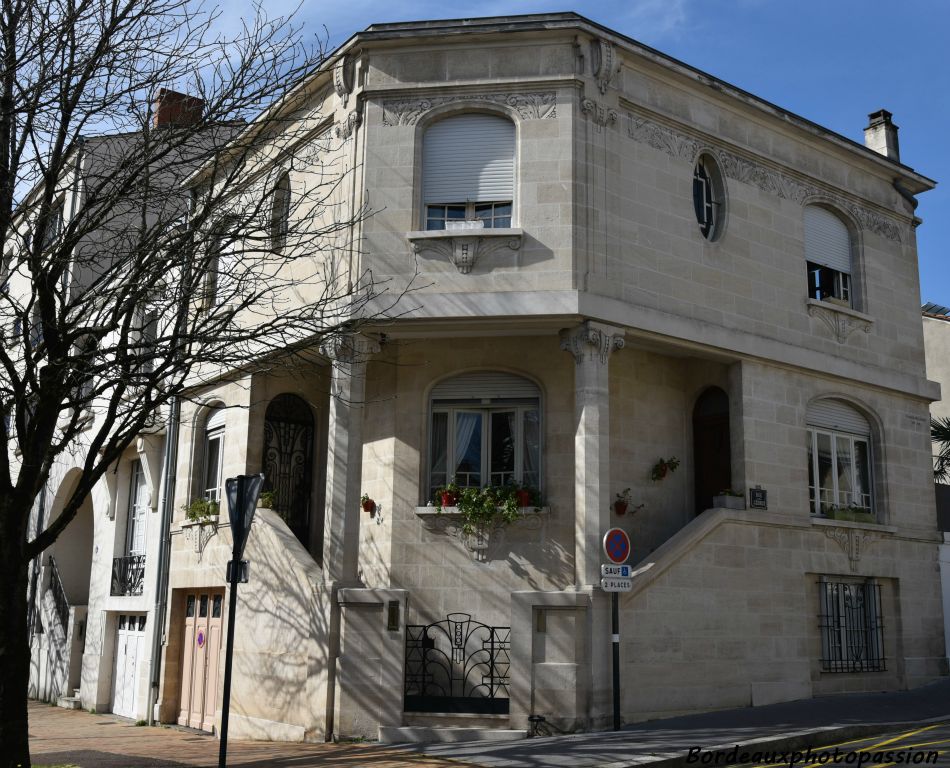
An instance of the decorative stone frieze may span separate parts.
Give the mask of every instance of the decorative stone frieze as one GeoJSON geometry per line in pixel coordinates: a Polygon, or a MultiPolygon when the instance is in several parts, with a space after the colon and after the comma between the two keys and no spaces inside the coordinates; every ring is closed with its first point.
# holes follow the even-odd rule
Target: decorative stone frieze
{"type": "MultiPolygon", "coordinates": [[[[717,154],[724,174],[731,179],[754,186],[768,193],[803,204],[810,199],[823,199],[850,213],[863,228],[891,241],[901,242],[903,226],[877,212],[830,193],[818,186],[805,183],[793,177],[748,158],[726,150],[719,150],[717,154]]],[[[705,144],[698,139],[628,111],[627,116],[627,135],[636,142],[644,143],[673,157],[693,163],[705,144]]]]}
{"type": "Polygon", "coordinates": [[[411,232],[407,234],[413,253],[421,254],[427,251],[449,261],[463,274],[469,274],[479,258],[506,249],[513,252],[520,249],[523,237],[522,230],[516,228],[508,229],[470,229],[411,232]]]}
{"type": "Polygon", "coordinates": [[[829,330],[838,343],[844,343],[854,331],[859,329],[869,334],[874,320],[868,316],[845,307],[832,304],[828,302],[808,299],[807,304],[808,316],[820,319],[824,327],[829,330]]]}
{"type": "Polygon", "coordinates": [[[335,127],[335,132],[337,137],[345,140],[349,138],[354,132],[357,127],[361,124],[362,118],[361,111],[357,109],[348,113],[345,119],[335,127]]]}
{"type": "Polygon", "coordinates": [[[547,92],[472,94],[462,94],[424,98],[389,100],[382,102],[383,112],[383,125],[389,127],[414,125],[423,114],[436,107],[453,103],[488,103],[506,106],[515,110],[522,120],[556,118],[556,94],[552,91],[547,92]]]}
{"type": "Polygon", "coordinates": [[[872,532],[858,528],[833,527],[825,530],[825,535],[836,542],[848,558],[851,572],[856,573],[864,550],[872,544],[876,538],[872,532]]]}
{"type": "Polygon", "coordinates": [[[618,114],[616,110],[601,104],[591,99],[583,99],[581,103],[581,109],[584,114],[595,123],[602,127],[606,127],[615,123],[618,118],[618,114]]]}

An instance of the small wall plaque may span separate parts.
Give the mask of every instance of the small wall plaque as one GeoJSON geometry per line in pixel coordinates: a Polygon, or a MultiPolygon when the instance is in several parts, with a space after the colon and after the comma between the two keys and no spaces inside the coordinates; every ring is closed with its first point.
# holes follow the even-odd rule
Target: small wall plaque
{"type": "Polygon", "coordinates": [[[755,509],[767,509],[767,490],[758,487],[750,489],[749,493],[750,499],[750,508],[755,509]]]}

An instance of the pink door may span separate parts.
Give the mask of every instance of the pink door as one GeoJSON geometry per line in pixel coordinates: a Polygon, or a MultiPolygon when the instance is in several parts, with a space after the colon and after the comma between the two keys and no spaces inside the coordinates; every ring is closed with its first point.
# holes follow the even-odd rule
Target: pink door
{"type": "Polygon", "coordinates": [[[220,653],[223,593],[208,591],[187,594],[185,600],[185,614],[183,626],[181,697],[179,724],[209,731],[213,730],[217,704],[218,676],[218,662],[220,653]]]}

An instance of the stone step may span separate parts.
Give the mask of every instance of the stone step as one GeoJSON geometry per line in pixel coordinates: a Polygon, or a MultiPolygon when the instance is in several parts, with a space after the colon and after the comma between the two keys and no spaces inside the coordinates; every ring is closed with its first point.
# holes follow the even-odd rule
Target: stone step
{"type": "Polygon", "coordinates": [[[513,741],[527,738],[527,731],[522,730],[472,727],[442,727],[418,726],[379,726],[378,735],[379,742],[392,744],[399,743],[450,743],[476,741],[513,741]]]}
{"type": "Polygon", "coordinates": [[[57,700],[57,706],[68,709],[78,710],[82,709],[82,705],[80,699],[78,696],[60,696],[57,700]]]}

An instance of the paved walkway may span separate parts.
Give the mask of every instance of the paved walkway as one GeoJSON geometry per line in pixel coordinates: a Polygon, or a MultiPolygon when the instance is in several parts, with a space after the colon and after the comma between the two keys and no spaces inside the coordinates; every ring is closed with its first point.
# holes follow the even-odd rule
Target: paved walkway
{"type": "MultiPolygon", "coordinates": [[[[684,759],[690,748],[728,747],[758,742],[757,749],[800,749],[887,730],[888,725],[950,719],[950,679],[908,692],[835,696],[753,708],[746,708],[640,723],[615,732],[581,734],[504,743],[491,742],[383,747],[373,744],[294,744],[259,742],[232,742],[229,746],[229,765],[247,768],[376,768],[489,766],[493,768],[594,768],[630,766],[669,768],[687,764],[684,759]]],[[[218,739],[202,733],[164,727],[136,727],[129,721],[110,715],[96,715],[30,703],[31,747],[36,765],[75,765],[84,768],[181,768],[196,766],[211,768],[217,765],[218,739]]]]}
{"type": "MultiPolygon", "coordinates": [[[[31,755],[34,766],[77,766],[84,768],[215,768],[218,764],[219,740],[209,734],[177,728],[136,726],[131,721],[111,715],[93,714],[31,702],[29,711],[31,755]]],[[[406,768],[413,765],[428,768],[463,768],[466,763],[442,758],[430,758],[369,744],[312,744],[257,742],[229,742],[228,765],[246,768],[406,768]]]]}

